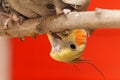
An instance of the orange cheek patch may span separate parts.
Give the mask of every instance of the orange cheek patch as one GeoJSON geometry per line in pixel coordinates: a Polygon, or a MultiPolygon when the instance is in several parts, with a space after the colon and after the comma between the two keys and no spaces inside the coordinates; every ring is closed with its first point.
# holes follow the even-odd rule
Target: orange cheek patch
{"type": "Polygon", "coordinates": [[[87,38],[86,32],[81,29],[77,30],[76,29],[75,36],[75,41],[78,46],[79,46],[85,43],[86,41],[86,36],[87,38]]]}

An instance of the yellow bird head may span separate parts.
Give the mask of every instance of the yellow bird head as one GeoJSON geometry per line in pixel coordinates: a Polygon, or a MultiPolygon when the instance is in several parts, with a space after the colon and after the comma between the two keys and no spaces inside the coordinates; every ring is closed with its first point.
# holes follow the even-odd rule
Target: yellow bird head
{"type": "Polygon", "coordinates": [[[101,70],[98,69],[95,65],[90,62],[86,60],[81,59],[82,52],[84,51],[86,45],[87,35],[87,31],[83,29],[75,29],[73,30],[68,30],[58,33],[50,33],[49,32],[48,37],[52,46],[52,49],[50,55],[54,60],[62,62],[73,63],[77,62],[77,61],[81,63],[86,63],[94,67],[101,75],[104,79],[105,80],[105,76],[104,75],[101,71],[101,70]]]}
{"type": "Polygon", "coordinates": [[[53,59],[61,62],[66,62],[71,63],[77,61],[80,57],[84,49],[85,49],[86,43],[87,34],[85,30],[83,29],[76,29],[72,30],[68,30],[58,33],[49,33],[48,36],[49,39],[52,47],[50,55],[53,59]]]}

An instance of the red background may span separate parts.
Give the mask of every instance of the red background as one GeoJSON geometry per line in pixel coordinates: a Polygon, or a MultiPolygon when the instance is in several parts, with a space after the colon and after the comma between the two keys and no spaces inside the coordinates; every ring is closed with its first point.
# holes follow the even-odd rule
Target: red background
{"type": "MultiPolygon", "coordinates": [[[[46,35],[38,35],[36,39],[34,39],[31,37],[26,37],[25,41],[23,42],[22,42],[17,38],[18,39],[13,39],[11,40],[13,49],[12,68],[12,80],[60,80],[58,79],[67,80],[103,80],[103,79],[100,75],[94,68],[87,64],[77,64],[77,65],[80,70],[80,72],[77,71],[73,65],[65,63],[57,62],[51,59],[49,55],[51,46],[46,35]]],[[[120,29],[96,29],[88,40],[87,46],[84,52],[83,57],[84,57],[90,60],[103,72],[107,79],[108,80],[120,80],[120,36],[120,29]]],[[[120,0],[91,0],[91,3],[88,10],[93,10],[98,7],[98,8],[115,9],[120,9],[120,0]]]]}

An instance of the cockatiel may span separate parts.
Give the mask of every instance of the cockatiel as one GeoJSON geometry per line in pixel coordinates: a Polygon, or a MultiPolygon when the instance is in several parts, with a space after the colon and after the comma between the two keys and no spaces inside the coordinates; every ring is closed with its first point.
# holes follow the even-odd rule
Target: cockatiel
{"type": "MultiPolygon", "coordinates": [[[[50,33],[48,34],[48,38],[52,46],[51,52],[50,55],[54,60],[62,62],[71,63],[73,64],[78,63],[85,63],[89,64],[95,68],[101,75],[104,79],[105,80],[105,76],[104,75],[95,65],[88,61],[83,58],[81,58],[82,53],[84,50],[86,46],[87,38],[87,31],[84,29],[75,29],[73,30],[66,30],[62,32],[56,33],[50,33]]],[[[78,67],[74,65],[76,68],[78,67]]]]}
{"type": "Polygon", "coordinates": [[[85,48],[86,44],[87,34],[85,30],[83,29],[75,29],[73,30],[67,30],[63,32],[58,33],[54,33],[48,34],[48,37],[52,46],[52,49],[50,55],[53,59],[58,61],[71,63],[76,61],[79,60],[82,53],[85,48]]]}

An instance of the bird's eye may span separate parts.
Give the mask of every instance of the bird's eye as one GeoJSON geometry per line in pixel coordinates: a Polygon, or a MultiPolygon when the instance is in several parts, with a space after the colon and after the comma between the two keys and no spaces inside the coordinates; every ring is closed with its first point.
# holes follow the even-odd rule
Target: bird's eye
{"type": "Polygon", "coordinates": [[[70,48],[74,50],[75,48],[76,50],[76,45],[74,44],[70,44],[70,48]]]}

